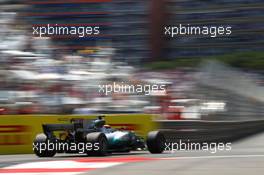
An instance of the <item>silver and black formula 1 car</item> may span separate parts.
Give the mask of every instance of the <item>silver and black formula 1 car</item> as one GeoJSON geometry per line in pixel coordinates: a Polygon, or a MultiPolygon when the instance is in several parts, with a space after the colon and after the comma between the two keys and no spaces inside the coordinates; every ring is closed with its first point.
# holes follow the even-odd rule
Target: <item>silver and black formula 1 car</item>
{"type": "Polygon", "coordinates": [[[33,145],[33,149],[35,154],[40,157],[51,157],[58,153],[85,153],[89,155],[98,156],[104,156],[113,152],[128,152],[134,150],[144,149],[146,148],[152,153],[162,153],[165,148],[165,139],[162,133],[158,131],[153,131],[149,132],[146,141],[131,131],[123,130],[119,130],[112,128],[108,125],[106,125],[102,115],[97,118],[93,120],[81,119],[72,119],[70,124],[43,124],[43,133],[37,135],[34,141],[33,145]],[[59,136],[57,135],[59,130],[59,136]]]}

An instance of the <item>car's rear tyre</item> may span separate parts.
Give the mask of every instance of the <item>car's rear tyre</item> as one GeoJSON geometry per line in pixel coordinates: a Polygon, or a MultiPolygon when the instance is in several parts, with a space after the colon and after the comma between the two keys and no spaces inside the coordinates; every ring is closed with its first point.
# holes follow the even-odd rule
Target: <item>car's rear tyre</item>
{"type": "Polygon", "coordinates": [[[46,135],[43,133],[39,134],[38,134],[35,139],[34,142],[35,147],[33,149],[34,153],[39,157],[52,157],[56,154],[56,150],[55,149],[51,150],[48,149],[48,141],[50,145],[51,143],[52,145],[52,141],[48,139],[46,135]],[[40,145],[44,145],[45,147],[45,149],[44,150],[40,150],[42,146],[40,145]]]}
{"type": "Polygon", "coordinates": [[[163,152],[165,148],[165,138],[163,134],[159,131],[151,131],[150,133],[149,131],[147,138],[147,142],[146,142],[149,152],[153,153],[154,154],[158,154],[163,152]]]}
{"type": "Polygon", "coordinates": [[[108,141],[104,133],[98,132],[93,132],[95,133],[90,133],[86,135],[86,141],[87,143],[91,143],[93,145],[92,150],[88,151],[87,152],[88,155],[99,156],[103,156],[107,155],[108,151],[107,153],[108,145],[108,141]]]}

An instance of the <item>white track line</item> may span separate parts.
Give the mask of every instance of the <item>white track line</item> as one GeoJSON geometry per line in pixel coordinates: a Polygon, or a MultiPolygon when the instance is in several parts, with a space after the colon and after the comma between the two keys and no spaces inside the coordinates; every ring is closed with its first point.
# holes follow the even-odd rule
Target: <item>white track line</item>
{"type": "Polygon", "coordinates": [[[52,173],[48,172],[49,173],[0,173],[0,175],[15,175],[13,174],[22,175],[76,175],[84,173],[85,172],[67,172],[63,173],[63,172],[56,173],[52,173]]]}
{"type": "Polygon", "coordinates": [[[86,172],[92,170],[111,167],[114,166],[122,164],[127,162],[103,162],[105,161],[99,162],[80,162],[72,160],[63,160],[61,161],[46,161],[36,162],[24,163],[8,166],[9,167],[0,168],[0,175],[10,175],[14,174],[25,175],[75,175],[86,172]]]}
{"type": "Polygon", "coordinates": [[[122,162],[83,162],[79,162],[68,160],[64,160],[66,161],[48,161],[36,162],[24,163],[6,167],[2,168],[5,169],[11,169],[28,168],[47,168],[51,169],[64,168],[105,168],[122,164],[122,162]]]}

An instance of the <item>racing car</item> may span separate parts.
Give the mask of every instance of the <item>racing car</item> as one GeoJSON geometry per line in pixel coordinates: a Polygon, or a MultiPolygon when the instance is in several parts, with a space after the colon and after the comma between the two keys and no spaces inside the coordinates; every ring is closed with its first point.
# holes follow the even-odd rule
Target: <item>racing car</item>
{"type": "Polygon", "coordinates": [[[103,116],[98,116],[97,119],[90,120],[86,119],[71,119],[71,122],[68,124],[42,124],[43,133],[37,135],[33,143],[33,150],[35,154],[39,157],[53,157],[57,153],[80,153],[80,149],[79,145],[82,145],[82,148],[86,148],[83,153],[94,156],[104,156],[110,154],[114,152],[129,152],[133,150],[141,150],[148,149],[151,153],[155,154],[164,152],[165,146],[165,139],[163,135],[160,131],[152,131],[148,133],[146,141],[141,137],[137,135],[132,131],[130,131],[123,129],[115,129],[106,124],[103,116]],[[60,149],[62,144],[65,148],[60,149]]]}

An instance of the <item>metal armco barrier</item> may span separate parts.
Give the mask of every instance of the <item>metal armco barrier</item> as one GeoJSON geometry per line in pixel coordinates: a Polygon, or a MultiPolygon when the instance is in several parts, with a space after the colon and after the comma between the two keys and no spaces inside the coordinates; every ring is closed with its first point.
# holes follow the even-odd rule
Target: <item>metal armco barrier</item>
{"type": "Polygon", "coordinates": [[[167,142],[177,142],[180,140],[183,142],[197,142],[195,143],[202,142],[228,142],[254,134],[264,131],[264,120],[246,121],[209,121],[189,120],[175,121],[161,120],[156,121],[159,125],[160,129],[164,134],[167,142]]]}

